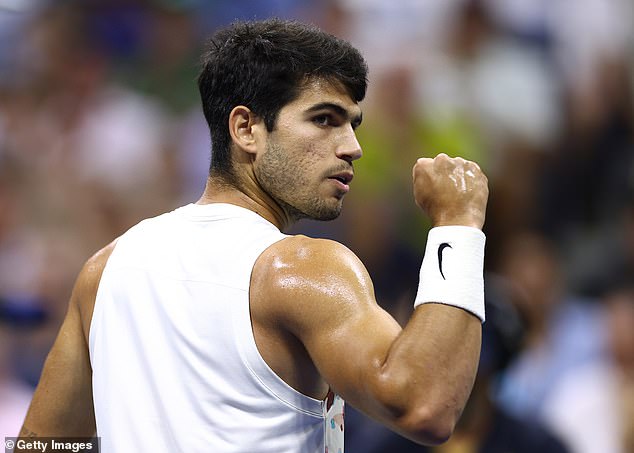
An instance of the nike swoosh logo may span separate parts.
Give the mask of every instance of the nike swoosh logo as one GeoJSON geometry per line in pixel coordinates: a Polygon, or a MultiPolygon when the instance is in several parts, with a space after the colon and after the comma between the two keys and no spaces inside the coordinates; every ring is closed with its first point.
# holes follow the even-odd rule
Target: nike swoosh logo
{"type": "Polygon", "coordinates": [[[444,275],[442,267],[443,251],[446,247],[452,248],[450,244],[446,243],[441,243],[438,247],[438,260],[440,273],[444,280],[446,280],[445,276],[444,275]]]}

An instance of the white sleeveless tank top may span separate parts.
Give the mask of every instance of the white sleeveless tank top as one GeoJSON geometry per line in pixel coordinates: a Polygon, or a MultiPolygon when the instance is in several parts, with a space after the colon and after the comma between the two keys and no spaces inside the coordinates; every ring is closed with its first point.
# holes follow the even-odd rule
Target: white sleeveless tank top
{"type": "Polygon", "coordinates": [[[251,273],[256,259],[270,245],[286,237],[273,225],[252,211],[229,204],[190,205],[146,221],[132,228],[119,239],[105,267],[98,289],[89,335],[90,358],[93,371],[93,393],[97,430],[103,453],[195,453],[199,452],[222,453],[343,453],[343,400],[337,396],[320,401],[301,394],[289,386],[269,368],[257,350],[250,321],[249,288],[251,273]]]}

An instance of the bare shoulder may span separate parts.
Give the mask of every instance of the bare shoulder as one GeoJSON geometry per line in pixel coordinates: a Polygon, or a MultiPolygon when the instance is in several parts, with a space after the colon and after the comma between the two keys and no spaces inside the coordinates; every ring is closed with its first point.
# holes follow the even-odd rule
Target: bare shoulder
{"type": "Polygon", "coordinates": [[[332,287],[338,284],[349,285],[371,285],[370,278],[364,265],[352,251],[340,243],[329,239],[317,239],[299,235],[289,237],[270,246],[257,260],[254,272],[265,278],[270,284],[269,290],[290,289],[299,286],[307,285],[311,287],[318,283],[328,282],[328,287],[332,287]]]}
{"type": "Polygon", "coordinates": [[[71,298],[70,304],[76,306],[81,317],[82,329],[86,338],[88,338],[89,327],[92,316],[96,296],[100,280],[108,260],[115,247],[117,241],[116,239],[109,244],[101,249],[89,258],[85,263],[76,281],[71,298]]]}
{"type": "Polygon", "coordinates": [[[117,241],[117,238],[109,244],[98,251],[87,260],[81,272],[80,277],[88,284],[92,284],[97,283],[104,269],[108,259],[113,251],[117,241]]]}
{"type": "Polygon", "coordinates": [[[310,321],[309,317],[316,321],[321,317],[336,310],[340,314],[357,312],[360,306],[376,305],[372,282],[364,265],[350,249],[335,241],[324,239],[315,239],[300,235],[287,238],[272,245],[257,259],[253,272],[251,287],[253,293],[261,295],[259,299],[264,310],[278,320],[285,320],[292,324],[299,320],[310,321]]]}

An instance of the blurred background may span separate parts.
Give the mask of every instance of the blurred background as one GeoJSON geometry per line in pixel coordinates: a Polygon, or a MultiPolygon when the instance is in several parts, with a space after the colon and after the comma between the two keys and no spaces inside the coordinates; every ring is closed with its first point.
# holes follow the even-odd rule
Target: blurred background
{"type": "Polygon", "coordinates": [[[475,389],[454,437],[444,446],[429,450],[401,440],[348,407],[346,444],[348,452],[551,452],[634,453],[634,3],[630,0],[206,0],[0,0],[0,437],[17,435],[45,358],[63,318],[74,280],[85,259],[138,221],[196,200],[203,190],[210,157],[210,143],[195,84],[200,46],[214,30],[236,19],[280,17],[312,22],[360,47],[370,65],[370,84],[359,139],[364,149],[342,216],[332,223],[300,222],[293,231],[342,241],[363,259],[374,280],[379,303],[403,323],[410,317],[428,225],[415,206],[411,192],[411,168],[417,157],[446,153],[476,160],[488,173],[491,192],[487,221],[486,295],[488,310],[480,369],[475,389]]]}

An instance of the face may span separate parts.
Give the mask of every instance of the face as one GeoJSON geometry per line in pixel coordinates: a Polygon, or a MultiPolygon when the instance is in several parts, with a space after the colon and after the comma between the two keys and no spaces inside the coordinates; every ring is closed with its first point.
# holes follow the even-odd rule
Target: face
{"type": "Polygon", "coordinates": [[[361,109],[344,90],[325,81],[315,80],[308,83],[300,96],[280,110],[274,130],[268,134],[265,151],[257,156],[254,169],[256,177],[261,186],[286,212],[292,220],[307,218],[318,220],[332,220],[340,214],[343,200],[353,176],[353,161],[361,157],[361,149],[353,130],[361,123],[361,109]]]}

